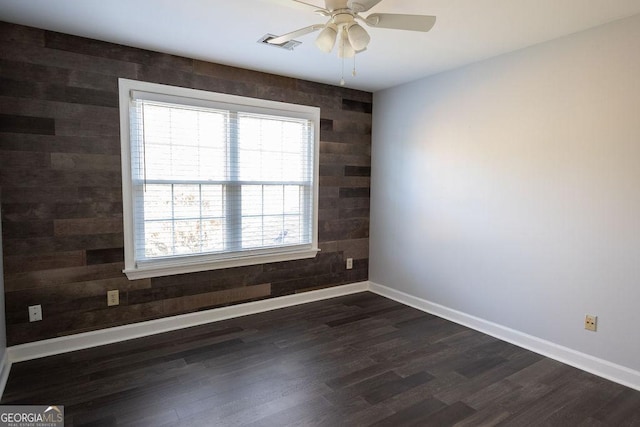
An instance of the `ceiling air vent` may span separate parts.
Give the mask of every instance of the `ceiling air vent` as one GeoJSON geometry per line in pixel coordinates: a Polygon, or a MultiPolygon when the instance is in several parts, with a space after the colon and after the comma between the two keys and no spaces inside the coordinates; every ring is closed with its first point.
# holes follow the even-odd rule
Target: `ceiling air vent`
{"type": "Polygon", "coordinates": [[[296,47],[303,43],[302,42],[294,40],[287,41],[283,43],[279,44],[274,44],[268,43],[268,40],[278,37],[276,35],[270,34],[266,34],[258,40],[258,43],[264,44],[270,46],[276,47],[292,51],[296,47]]]}

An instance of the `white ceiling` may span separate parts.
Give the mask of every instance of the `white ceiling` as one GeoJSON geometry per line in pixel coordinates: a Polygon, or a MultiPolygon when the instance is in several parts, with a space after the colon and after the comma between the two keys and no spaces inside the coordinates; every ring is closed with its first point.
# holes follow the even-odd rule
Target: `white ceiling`
{"type": "MultiPolygon", "coordinates": [[[[33,26],[158,51],[330,84],[339,84],[342,64],[335,54],[324,54],[314,46],[314,33],[297,39],[304,43],[293,51],[289,51],[256,43],[266,33],[281,34],[316,23],[322,23],[326,18],[313,13],[313,9],[288,0],[0,0],[0,20],[33,26]]],[[[428,33],[368,28],[372,40],[367,51],[356,56],[357,77],[351,77],[352,60],[345,60],[346,87],[372,91],[379,90],[606,23],[640,13],[640,0],[384,0],[369,12],[437,15],[436,26],[428,33]]],[[[322,6],[322,0],[307,0],[322,6]]]]}

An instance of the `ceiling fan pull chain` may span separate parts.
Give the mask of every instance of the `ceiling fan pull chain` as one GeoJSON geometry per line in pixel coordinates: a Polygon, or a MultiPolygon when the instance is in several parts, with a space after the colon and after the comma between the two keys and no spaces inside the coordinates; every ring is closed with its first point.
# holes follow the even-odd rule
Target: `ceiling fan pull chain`
{"type": "MultiPolygon", "coordinates": [[[[340,84],[341,86],[345,86],[344,71],[344,66],[345,60],[344,55],[341,55],[341,77],[340,84]]],[[[343,52],[344,50],[345,38],[342,36],[341,35],[340,41],[342,44],[343,52]]]]}
{"type": "Polygon", "coordinates": [[[354,54],[353,61],[353,65],[352,76],[355,77],[356,77],[356,59],[357,53],[355,56],[354,54]]]}

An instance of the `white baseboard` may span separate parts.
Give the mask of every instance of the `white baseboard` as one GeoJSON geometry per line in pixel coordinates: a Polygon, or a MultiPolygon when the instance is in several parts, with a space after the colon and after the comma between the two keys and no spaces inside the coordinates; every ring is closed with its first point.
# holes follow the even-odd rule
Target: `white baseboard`
{"type": "Polygon", "coordinates": [[[7,383],[11,367],[11,362],[9,358],[8,352],[6,349],[0,362],[0,397],[3,395],[5,387],[7,383]]]}
{"type": "Polygon", "coordinates": [[[8,347],[0,366],[0,397],[7,381],[12,363],[54,355],[142,337],[228,319],[366,291],[370,291],[393,300],[479,331],[505,341],[640,391],[640,372],[577,351],[435,303],[405,293],[373,282],[360,282],[350,284],[214,309],[126,325],[8,347]]]}
{"type": "Polygon", "coordinates": [[[580,352],[480,318],[437,304],[373,282],[369,282],[369,290],[377,294],[423,311],[454,322],[532,351],[558,361],[612,381],[640,391],[640,372],[608,361],[585,354],[580,352]]]}
{"type": "Polygon", "coordinates": [[[12,363],[44,357],[152,335],[223,320],[321,300],[367,291],[369,286],[367,281],[317,290],[251,302],[193,313],[174,316],[88,332],[39,341],[13,346],[7,348],[8,360],[12,363]]]}

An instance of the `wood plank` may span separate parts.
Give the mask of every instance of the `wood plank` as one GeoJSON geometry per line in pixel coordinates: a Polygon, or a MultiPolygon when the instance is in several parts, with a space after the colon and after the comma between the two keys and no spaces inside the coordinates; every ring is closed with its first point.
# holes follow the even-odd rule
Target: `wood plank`
{"type": "Polygon", "coordinates": [[[119,172],[121,168],[121,160],[119,155],[91,154],[69,153],[51,153],[51,169],[68,170],[94,170],[117,171],[119,172]]]}
{"type": "Polygon", "coordinates": [[[5,276],[5,291],[10,292],[23,289],[27,289],[60,284],[78,282],[86,280],[97,280],[110,278],[123,277],[122,270],[124,267],[123,263],[114,263],[110,264],[103,264],[88,266],[63,268],[57,269],[25,272],[5,276]]]}
{"type": "Polygon", "coordinates": [[[55,123],[54,119],[46,117],[39,117],[20,115],[0,114],[0,132],[24,133],[28,134],[55,135],[55,123]]]}
{"type": "Polygon", "coordinates": [[[10,256],[4,257],[4,270],[7,275],[26,272],[53,269],[72,267],[79,267],[85,265],[86,261],[85,256],[85,251],[69,251],[67,252],[58,252],[38,255],[10,256]]]}
{"type": "Polygon", "coordinates": [[[78,219],[61,219],[53,221],[54,229],[54,234],[57,236],[64,236],[85,235],[118,233],[123,231],[123,222],[122,218],[80,218],[78,219]]]}
{"type": "Polygon", "coordinates": [[[234,302],[243,301],[269,296],[271,292],[271,284],[261,284],[263,285],[250,286],[187,296],[162,300],[163,310],[165,314],[171,314],[218,306],[234,302]]]}

